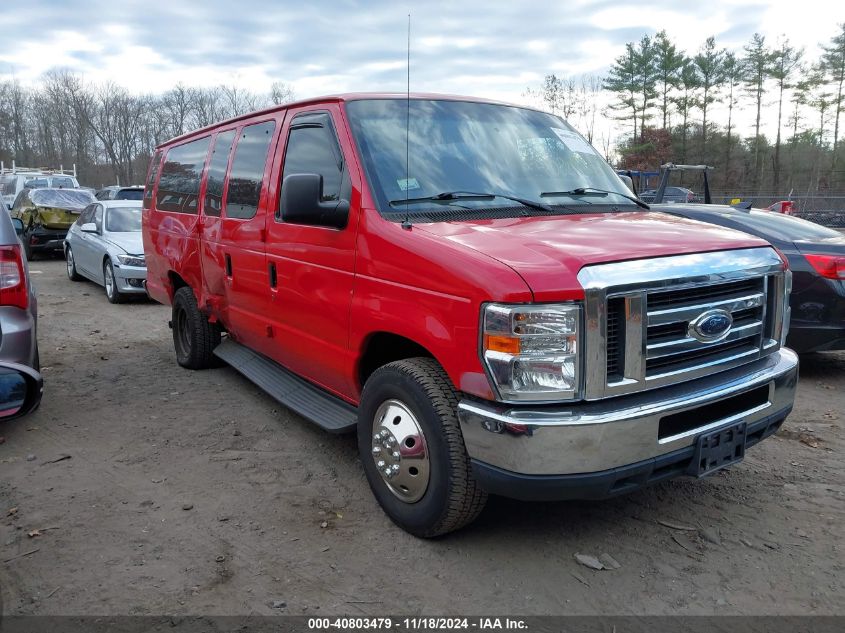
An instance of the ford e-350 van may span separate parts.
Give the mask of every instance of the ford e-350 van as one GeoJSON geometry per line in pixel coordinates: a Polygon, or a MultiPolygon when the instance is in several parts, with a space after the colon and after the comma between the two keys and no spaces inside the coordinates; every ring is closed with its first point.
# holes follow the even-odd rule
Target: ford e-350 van
{"type": "Polygon", "coordinates": [[[741,460],[746,449],[775,432],[792,408],[797,374],[797,356],[783,346],[788,320],[789,273],[781,256],[766,243],[749,235],[647,211],[589,144],[559,117],[525,108],[464,98],[433,96],[352,95],[311,100],[254,113],[182,136],[159,147],[151,161],[143,202],[143,233],[150,296],[171,306],[177,363],[198,370],[223,359],[288,407],[331,432],[356,431],[362,462],[375,497],[392,520],[413,534],[430,537],[459,528],[477,517],[489,492],[524,499],[603,498],[677,475],[700,477],[741,460]]]}

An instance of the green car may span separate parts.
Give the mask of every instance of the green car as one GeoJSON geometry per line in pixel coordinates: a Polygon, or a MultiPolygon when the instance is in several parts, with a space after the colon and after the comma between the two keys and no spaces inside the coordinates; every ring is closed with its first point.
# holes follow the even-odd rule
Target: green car
{"type": "Polygon", "coordinates": [[[35,253],[63,254],[64,240],[69,227],[77,220],[81,211],[96,199],[91,192],[83,189],[45,189],[24,189],[18,195],[10,211],[11,218],[20,218],[25,228],[21,238],[28,261],[35,253]]]}

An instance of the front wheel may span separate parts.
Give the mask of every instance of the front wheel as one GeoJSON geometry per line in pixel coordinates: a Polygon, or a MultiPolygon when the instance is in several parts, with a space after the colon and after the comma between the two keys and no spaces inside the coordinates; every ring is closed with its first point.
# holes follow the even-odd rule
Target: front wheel
{"type": "Polygon", "coordinates": [[[67,246],[65,254],[67,275],[71,281],[79,281],[83,278],[78,274],[78,272],[75,265],[75,261],[72,249],[70,246],[67,246]]]}
{"type": "Polygon", "coordinates": [[[189,369],[205,369],[219,365],[213,351],[221,342],[221,330],[217,325],[210,323],[205,315],[199,310],[195,296],[190,287],[185,286],[178,289],[174,295],[172,313],[172,326],[174,345],[178,364],[189,369]]]}
{"type": "Polygon", "coordinates": [[[457,395],[447,375],[437,362],[429,358],[413,358],[388,364],[375,371],[365,384],[359,409],[358,438],[359,451],[366,475],[373,492],[386,514],[401,528],[419,537],[435,537],[458,529],[473,521],[484,507],[487,496],[474,479],[457,417],[457,395]]]}
{"type": "Polygon", "coordinates": [[[107,260],[104,264],[103,268],[105,293],[109,302],[113,304],[121,303],[125,296],[118,290],[113,267],[111,261],[107,260]]]}

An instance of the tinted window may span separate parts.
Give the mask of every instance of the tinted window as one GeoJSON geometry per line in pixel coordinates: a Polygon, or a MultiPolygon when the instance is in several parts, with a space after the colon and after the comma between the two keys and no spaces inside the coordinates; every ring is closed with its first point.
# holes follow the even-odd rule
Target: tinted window
{"type": "Polygon", "coordinates": [[[341,177],[342,173],[339,161],[340,154],[334,134],[328,124],[328,117],[322,114],[319,118],[324,124],[315,124],[310,122],[298,124],[299,119],[295,120],[289,135],[284,165],[283,178],[289,175],[308,173],[321,175],[323,179],[322,201],[335,200],[340,198],[341,177]]]}
{"type": "Polygon", "coordinates": [[[0,179],[0,195],[10,195],[15,193],[17,176],[2,176],[0,179]]]}
{"type": "Polygon", "coordinates": [[[72,178],[66,177],[53,177],[52,180],[52,187],[59,188],[74,188],[76,185],[72,178]]]}
{"type": "Polygon", "coordinates": [[[93,218],[94,209],[95,205],[90,205],[85,208],[78,219],[77,218],[76,224],[81,225],[92,222],[93,218]]]}
{"type": "Polygon", "coordinates": [[[248,219],[255,216],[260,198],[267,156],[275,125],[274,120],[245,127],[241,132],[230,171],[226,199],[226,217],[231,218],[248,219]]]}
{"type": "Polygon", "coordinates": [[[159,210],[192,214],[196,214],[201,173],[205,163],[210,137],[205,137],[168,150],[162,170],[157,191],[157,200],[156,205],[159,210]]]}
{"type": "Polygon", "coordinates": [[[106,229],[111,232],[137,232],[141,231],[141,207],[112,207],[107,211],[106,218],[106,229]]]}
{"type": "Polygon", "coordinates": [[[117,192],[114,199],[119,200],[143,200],[143,193],[144,193],[142,189],[122,189],[117,192]]]}
{"type": "Polygon", "coordinates": [[[33,178],[25,181],[25,187],[34,189],[35,188],[42,188],[50,186],[47,178],[33,178]]]}
{"type": "Polygon", "coordinates": [[[98,232],[102,233],[103,225],[103,209],[102,205],[96,205],[94,212],[94,218],[93,220],[96,226],[98,232]]]}
{"type": "Polygon", "coordinates": [[[151,163],[144,193],[144,197],[143,208],[149,208],[151,203],[153,192],[153,188],[156,181],[159,170],[161,159],[162,151],[158,149],[155,153],[151,161],[151,163]]]}
{"type": "Polygon", "coordinates": [[[235,136],[236,130],[231,130],[219,134],[216,139],[207,174],[207,181],[204,208],[204,213],[209,216],[221,216],[224,180],[229,161],[229,157],[235,136]]]}

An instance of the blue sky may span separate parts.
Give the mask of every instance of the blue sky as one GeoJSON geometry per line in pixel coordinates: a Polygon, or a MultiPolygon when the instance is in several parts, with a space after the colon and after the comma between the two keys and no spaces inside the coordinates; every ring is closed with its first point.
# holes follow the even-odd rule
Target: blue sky
{"type": "Polygon", "coordinates": [[[567,0],[563,2],[507,2],[501,1],[424,2],[336,0],[332,2],[153,0],[5,0],[0,16],[0,73],[29,83],[51,67],[69,67],[95,82],[114,81],[136,92],[160,92],[180,81],[191,86],[236,83],[255,91],[266,92],[271,81],[284,81],[301,97],[348,91],[405,91],[407,14],[412,14],[411,88],[417,91],[467,94],[520,102],[527,86],[537,87],[546,73],[570,76],[588,73],[603,74],[627,42],[664,27],[680,46],[694,53],[708,35],[715,35],[719,45],[738,50],[757,31],[773,42],[784,33],[815,58],[818,43],[829,41],[845,18],[845,2],[828,0],[711,0],[699,2],[651,0],[643,4],[600,0],[567,0]]]}

